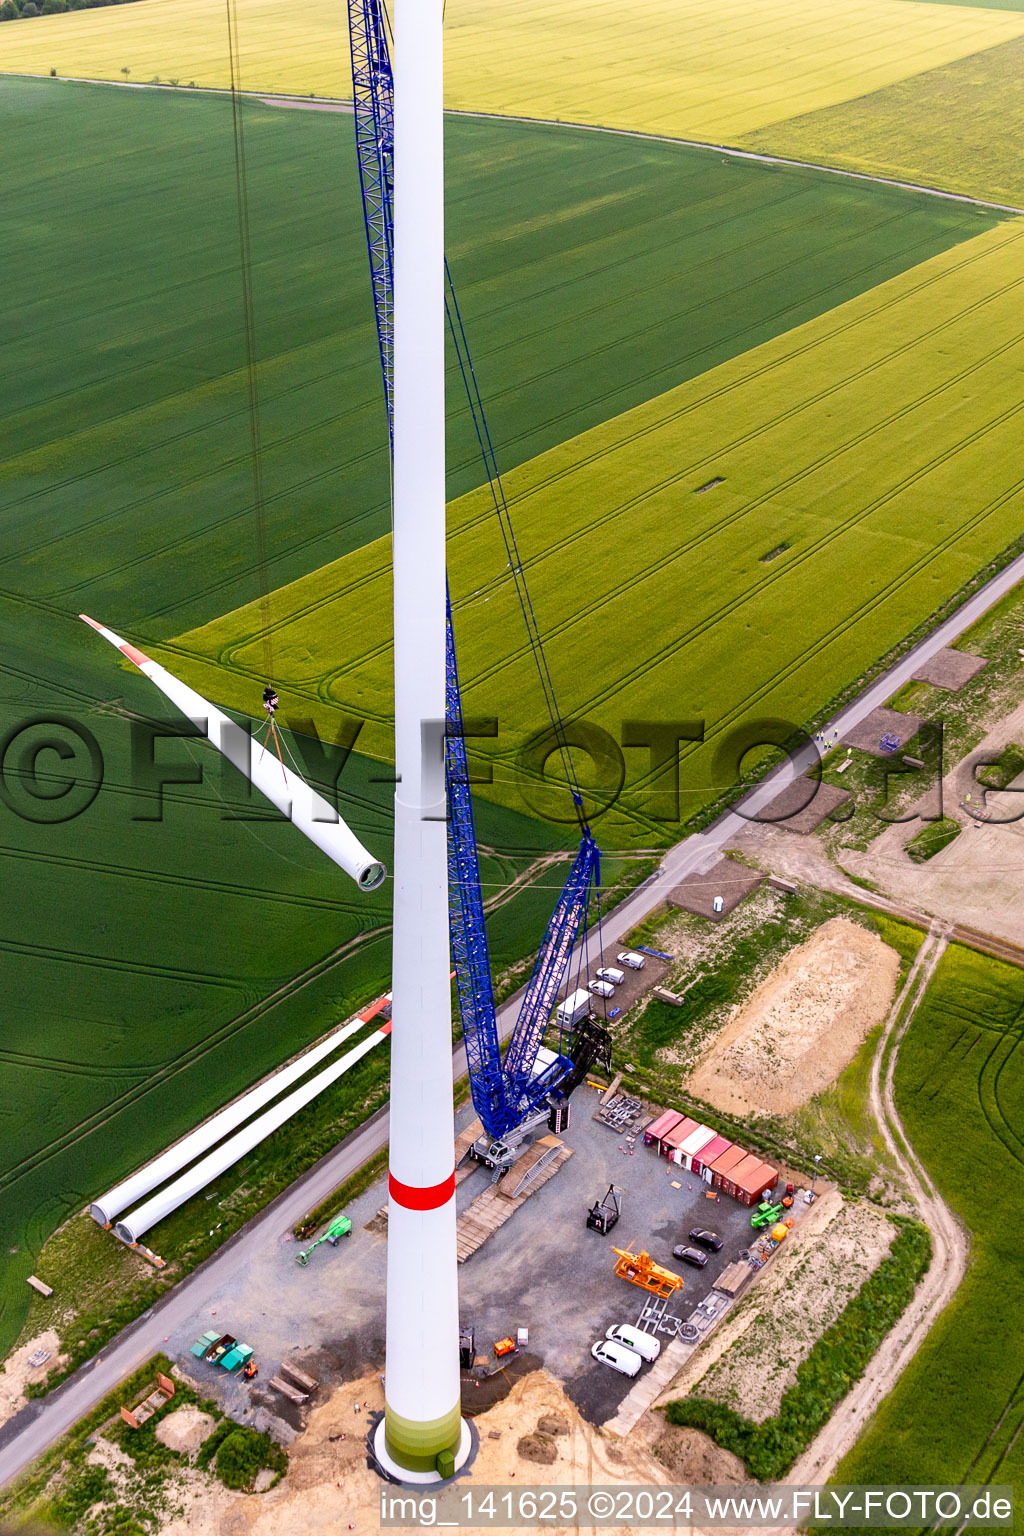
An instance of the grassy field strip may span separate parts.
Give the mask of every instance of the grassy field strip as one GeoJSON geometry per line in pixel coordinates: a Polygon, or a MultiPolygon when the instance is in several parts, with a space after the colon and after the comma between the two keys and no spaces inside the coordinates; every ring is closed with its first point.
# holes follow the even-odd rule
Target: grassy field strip
{"type": "MultiPolygon", "coordinates": [[[[449,0],[447,8],[447,99],[453,107],[726,140],[793,116],[850,100],[1021,34],[1024,24],[1019,14],[895,0],[850,0],[840,14],[824,0],[776,0],[768,9],[749,0],[725,0],[711,11],[698,0],[652,0],[639,10],[608,0],[525,0],[503,9],[485,0],[449,0]]],[[[214,0],[141,0],[96,16],[83,12],[11,24],[5,33],[4,68],[11,72],[61,75],[224,88],[229,82],[225,16],[214,0]]],[[[311,0],[297,13],[265,0],[243,0],[239,7],[241,82],[248,90],[347,97],[351,87],[345,14],[326,0],[311,0]]]]}
{"type": "Polygon", "coordinates": [[[1024,1299],[1024,1270],[1013,1212],[1004,1192],[1019,1186],[1024,1156],[1019,1130],[1024,1103],[1024,975],[1017,969],[954,945],[944,957],[901,1047],[895,1070],[896,1104],[913,1146],[944,1197],[971,1233],[971,1259],[965,1280],[857,1447],[838,1468],[836,1481],[943,1480],[948,1483],[1020,1483],[1024,1477],[1024,1379],[1016,1351],[1008,1349],[1024,1299]]]}
{"type": "Polygon", "coordinates": [[[739,141],[743,146],[802,160],[822,161],[843,168],[917,182],[1018,205],[1024,200],[1024,173],[1017,136],[1006,125],[1017,120],[1021,77],[1024,72],[1024,40],[1016,38],[919,73],[858,98],[745,133],[739,141]]]}
{"type": "MultiPolygon", "coordinates": [[[[957,28],[949,28],[938,11],[928,12],[929,26],[919,26],[902,5],[858,3],[835,8],[777,0],[768,8],[740,0],[726,0],[711,11],[696,0],[658,0],[626,12],[612,0],[528,0],[498,16],[485,0],[464,0],[447,8],[449,101],[460,108],[552,117],[689,136],[706,135],[725,140],[816,107],[864,94],[869,79],[888,80],[919,72],[926,54],[954,49],[959,56],[966,12],[956,12],[957,28]]],[[[980,47],[1018,33],[1014,17],[1001,16],[1000,24],[980,47]]]]}
{"type": "MultiPolygon", "coordinates": [[[[797,355],[803,360],[843,339],[856,364],[842,375],[820,368],[826,382],[810,400],[819,406],[851,381],[866,379],[879,365],[878,343],[865,359],[861,355],[862,308],[849,305],[775,350],[775,359],[756,352],[720,372],[721,382],[712,377],[701,381],[702,389],[679,392],[673,400],[663,399],[650,408],[556,450],[523,473],[524,484],[517,494],[517,500],[557,493],[562,483],[588,468],[604,474],[624,444],[659,435],[667,426],[682,427],[684,420],[714,401],[724,407],[737,390],[748,388],[779,360],[789,363],[797,355]]],[[[809,400],[798,396],[773,417],[757,417],[754,424],[658,481],[651,482],[649,466],[638,463],[630,481],[618,481],[623,490],[635,487],[632,500],[624,499],[588,523],[588,539],[598,523],[609,524],[649,499],[713,468],[721,451],[759,445],[759,439],[785,422],[796,422],[809,400]]],[[[952,276],[973,281],[974,298],[961,311],[935,322],[930,338],[940,340],[947,326],[976,314],[999,295],[989,287],[989,248],[973,244],[959,248],[954,268],[942,265],[918,269],[903,280],[899,296],[932,303],[931,287],[948,284],[952,276]]],[[[284,616],[273,623],[276,638],[285,638],[289,628],[306,623],[327,601],[359,599],[361,589],[390,570],[390,553],[385,540],[372,551],[365,550],[339,575],[337,588],[320,582],[303,593],[289,593],[284,616]]],[[[493,515],[487,496],[465,499],[453,512],[453,527],[462,536],[488,531],[493,515]]],[[[243,653],[256,631],[238,624],[236,633],[220,650],[218,660],[228,668],[244,664],[243,653]]],[[[917,329],[897,346],[882,338],[881,360],[888,365],[914,353],[927,333],[917,329]]],[[[748,509],[727,492],[719,492],[716,501],[728,501],[732,514],[711,524],[713,534],[743,516],[748,509]]],[[[993,352],[967,363],[968,374],[1015,344],[998,338],[993,352]]],[[[571,532],[549,544],[548,555],[564,554],[579,535],[571,532]]],[[[505,580],[501,573],[476,589],[472,599],[457,600],[457,611],[505,580]]],[[[389,641],[375,641],[359,658],[364,665],[381,657],[389,641]]],[[[1012,298],[1022,279],[1015,272],[999,292],[1012,298]]],[[[708,536],[702,530],[690,545],[672,546],[685,554],[708,536]]],[[[526,642],[513,642],[513,655],[526,656],[526,642]]],[[[894,421],[912,409],[906,401],[900,401],[894,421]]],[[[876,430],[876,421],[864,424],[861,441],[876,430]]],[[[331,689],[322,679],[317,690],[322,697],[331,689]]],[[[1015,241],[1020,237],[1015,226],[1006,238],[1015,241]]],[[[616,463],[616,473],[621,477],[624,465],[616,463]]]]}
{"type": "MultiPolygon", "coordinates": [[[[706,309],[709,302],[731,307],[745,294],[743,290],[766,285],[766,274],[732,287],[723,294],[715,291],[718,286],[714,281],[714,272],[709,272],[711,294],[705,295],[700,303],[690,305],[634,333],[633,340],[639,346],[648,334],[663,327],[667,320],[682,324],[699,309],[706,309]]],[[[54,538],[45,538],[34,545],[30,544],[21,549],[14,549],[0,558],[0,564],[32,554],[34,549],[53,549],[55,542],[73,538],[80,532],[93,531],[123,515],[120,508],[91,518],[87,524],[78,529],[70,529],[54,538]]],[[[782,261],[767,277],[774,285],[785,279],[787,272],[806,260],[806,253],[797,249],[789,261],[782,261]]],[[[302,439],[308,436],[313,429],[307,426],[296,433],[274,443],[273,447],[276,452],[303,448],[302,439]]],[[[179,552],[197,537],[195,531],[180,535],[155,553],[179,552]]],[[[126,422],[119,416],[103,424],[109,431],[114,442],[121,443],[126,422]]],[[[636,302],[637,294],[634,290],[623,297],[617,297],[601,307],[602,312],[612,305],[625,311],[636,302]]],[[[564,361],[548,371],[548,375],[535,374],[535,385],[540,387],[546,377],[557,378],[560,387],[564,382],[561,376],[565,366],[564,361]]],[[[60,595],[68,596],[88,586],[94,578],[85,576],[61,589],[60,595]]],[[[133,510],[142,510],[151,502],[159,500],[165,493],[161,488],[133,502],[133,510]]],[[[39,496],[49,493],[50,487],[46,486],[34,492],[30,492],[22,501],[27,513],[39,496]]],[[[362,462],[370,460],[380,452],[374,437],[370,445],[359,457],[362,462]]],[[[346,424],[350,430],[357,429],[358,423],[353,418],[357,413],[347,412],[337,420],[339,425],[346,424]]],[[[184,428],[166,442],[179,444],[194,432],[196,428],[184,428]]],[[[305,489],[320,477],[315,476],[290,487],[281,496],[292,495],[296,489],[305,489]]],[[[711,255],[696,264],[696,276],[703,269],[717,264],[717,255],[711,255]]],[[[508,385],[505,390],[496,390],[495,395],[500,408],[502,394],[513,395],[522,388],[517,382],[516,386],[508,385]]],[[[222,527],[239,520],[246,515],[246,509],[230,514],[217,525],[222,527]]],[[[506,361],[500,353],[486,357],[488,366],[495,369],[506,361]]],[[[30,475],[38,466],[30,455],[19,466],[30,475]]],[[[178,492],[200,485],[204,477],[200,476],[177,487],[178,492]]],[[[315,377],[292,388],[314,388],[325,381],[315,377]]],[[[228,464],[240,467],[244,464],[245,454],[240,450],[228,464]]],[[[678,280],[673,273],[673,278],[663,277],[654,287],[667,286],[678,280]]],[[[92,444],[79,438],[80,451],[88,455],[92,444]]],[[[878,226],[900,219],[899,213],[891,212],[878,226]]],[[[184,393],[176,398],[183,404],[189,403],[193,392],[184,393]]],[[[154,558],[154,552],[148,550],[145,555],[137,557],[136,563],[154,558]]],[[[861,240],[871,237],[872,232],[860,230],[854,239],[861,240]]],[[[275,391],[269,391],[268,409],[272,411],[276,396],[275,391]]],[[[766,318],[783,322],[786,312],[784,308],[780,313],[766,318]]],[[[224,413],[219,419],[219,425],[232,418],[236,413],[224,413]]],[[[503,351],[508,351],[514,346],[518,352],[522,342],[507,343],[503,351]]],[[[800,192],[793,190],[786,196],[803,202],[800,192]]],[[[699,364],[700,356],[700,351],[688,360],[694,365],[699,364]]],[[[36,537],[37,531],[34,520],[26,525],[36,537]]],[[[525,338],[526,342],[541,340],[542,332],[536,336],[525,338]]],[[[126,569],[132,562],[119,561],[119,569],[126,569]]],[[[86,473],[102,472],[107,466],[101,463],[97,469],[86,473]]],[[[733,339],[742,342],[743,334],[742,328],[733,339]]],[[[870,266],[860,269],[866,278],[870,272],[870,266]]],[[[620,343],[610,342],[601,350],[607,350],[620,343]]],[[[598,318],[603,324],[606,320],[606,315],[599,312],[598,318]]],[[[779,234],[784,238],[788,227],[783,226],[779,234]]],[[[142,447],[136,451],[137,456],[142,456],[146,450],[142,447]]],[[[175,403],[173,397],[171,401],[162,404],[161,409],[175,403]]],[[[909,258],[912,254],[912,247],[903,253],[909,258]]],[[[62,487],[72,483],[70,479],[64,479],[62,487]]],[[[828,286],[821,290],[821,296],[827,295],[828,286]]],[[[293,360],[299,366],[302,361],[301,357],[293,360]]],[[[722,338],[716,343],[720,347],[726,338],[722,338]]],[[[928,243],[923,235],[920,244],[928,243]]],[[[723,222],[732,224],[731,218],[723,222]]],[[[516,444],[510,446],[514,453],[516,444]]],[[[209,526],[208,522],[204,526],[204,532],[209,526]]],[[[519,377],[509,369],[512,376],[519,377]]],[[[703,350],[710,350],[710,344],[703,350]]],[[[581,316],[580,323],[586,318],[581,316]]]]}
{"type": "MultiPolygon", "coordinates": [[[[506,484],[555,676],[577,676],[575,659],[586,649],[589,665],[571,707],[617,733],[621,714],[654,709],[707,716],[711,735],[755,708],[801,720],[923,616],[1019,530],[1020,485],[1015,470],[1022,408],[1016,383],[1022,348],[1015,321],[1024,280],[1024,226],[1006,225],[512,473],[506,484]],[[780,533],[791,545],[783,557],[764,565],[759,557],[779,544],[780,533]],[[699,498],[693,493],[715,474],[725,482],[699,498]],[[620,628],[627,612],[631,645],[624,655],[620,628]]],[[[387,541],[380,541],[276,595],[279,686],[305,708],[339,704],[382,727],[364,746],[386,754],[390,620],[387,541]],[[372,622],[343,642],[344,614],[372,615],[372,622]]],[[[492,635],[517,636],[515,599],[486,497],[476,492],[452,507],[450,560],[465,693],[473,709],[528,721],[533,687],[528,649],[515,638],[495,649],[492,635]]],[[[195,655],[196,682],[209,688],[224,667],[236,669],[226,695],[251,687],[259,666],[252,609],[217,620],[175,643],[177,656],[195,655]]],[[[707,751],[691,753],[686,786],[695,797],[711,786],[707,751]]]]}

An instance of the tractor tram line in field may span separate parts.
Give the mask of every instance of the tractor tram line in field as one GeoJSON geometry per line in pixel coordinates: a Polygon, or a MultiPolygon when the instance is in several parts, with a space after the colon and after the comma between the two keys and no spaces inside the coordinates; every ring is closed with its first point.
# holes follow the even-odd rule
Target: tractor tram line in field
{"type": "MultiPolygon", "coordinates": [[[[751,443],[812,406],[821,403],[842,388],[892,361],[983,306],[992,298],[1010,292],[1024,280],[1017,277],[996,293],[987,295],[973,305],[906,342],[902,347],[835,382],[730,441],[710,455],[691,462],[682,470],[674,472],[611,511],[595,518],[587,530],[611,523],[625,511],[712,468],[724,454],[751,443]]],[[[616,443],[588,455],[581,455],[568,467],[554,471],[531,484],[525,498],[513,498],[510,504],[539,495],[586,467],[614,453],[620,445],[616,443]]],[[[698,400],[640,429],[631,441],[656,433],[697,409],[743,386],[753,374],[705,394],[698,400]]],[[[297,617],[309,616],[340,593],[347,596],[355,594],[383,573],[386,567],[383,562],[346,586],[309,603],[276,621],[277,630],[285,627],[297,617]]],[[[690,552],[722,529],[735,523],[759,503],[754,503],[723,518],[679,549],[680,554],[690,552]]],[[[783,362],[787,362],[831,341],[861,323],[859,316],[832,330],[824,337],[817,337],[787,355],[783,362]]],[[[581,535],[575,533],[547,546],[542,554],[527,560],[527,569],[545,559],[566,552],[581,535]]],[[[457,533],[464,536],[489,523],[491,512],[485,510],[458,524],[457,533]]],[[[1016,343],[1015,339],[996,347],[988,356],[969,365],[962,375],[947,381],[949,386],[1016,343]]],[[[948,385],[943,385],[894,412],[883,424],[890,424],[948,385]]],[[[764,495],[764,499],[798,482],[802,474],[829,461],[829,454],[764,495]]],[[[385,646],[378,645],[363,653],[356,664],[363,664],[383,654],[385,646]]],[[[945,278],[950,274],[943,272],[923,279],[922,288],[945,278]]],[[[983,259],[985,254],[974,252],[963,261],[965,267],[983,259]]],[[[851,447],[870,436],[871,429],[866,429],[859,437],[851,439],[844,447],[851,447]]],[[[455,601],[455,612],[474,600],[467,598],[455,601]]],[[[219,658],[234,666],[234,658],[226,650],[219,658]]],[[[510,660],[525,652],[525,648],[510,653],[510,660]]],[[[893,303],[901,302],[909,296],[901,294],[893,303]]],[[[491,585],[497,585],[503,577],[492,578],[491,585]]],[[[656,396],[648,404],[656,404],[656,396]]]]}
{"type": "MultiPolygon", "coordinates": [[[[110,512],[106,514],[100,519],[94,519],[94,524],[85,525],[87,527],[91,527],[91,525],[100,524],[100,522],[108,521],[112,518],[117,518],[117,516],[120,516],[120,513],[115,513],[112,516],[110,512]]],[[[0,556],[0,559],[5,559],[18,558],[18,554],[25,553],[31,553],[31,550],[27,551],[14,551],[14,553],[9,553],[4,556],[0,556]]],[[[83,528],[77,528],[77,530],[73,530],[67,535],[60,535],[63,536],[73,536],[77,535],[83,531],[83,528]]],[[[91,475],[91,473],[96,473],[100,472],[100,467],[98,467],[93,470],[89,470],[89,472],[83,472],[87,475],[91,475]]],[[[74,475],[74,478],[68,479],[70,480],[63,483],[65,484],[71,484],[79,477],[74,475]]],[[[275,444],[275,446],[287,444],[285,443],[291,439],[281,439],[281,443],[280,441],[279,444],[275,444]]],[[[198,431],[199,430],[207,430],[205,429],[190,429],[190,433],[184,433],[183,437],[189,435],[192,430],[198,431]]],[[[290,549],[297,547],[304,547],[304,545],[293,545],[290,549]]],[[[169,548],[178,547],[178,544],[172,544],[169,548]]],[[[146,450],[137,450],[137,453],[142,453],[146,452],[146,450]]],[[[29,493],[29,498],[30,500],[32,495],[37,495],[37,493],[29,493]]],[[[138,502],[134,502],[134,507],[138,507],[138,502]]],[[[301,389],[302,386],[295,386],[295,389],[301,389]]],[[[151,495],[150,498],[145,499],[158,499],[151,495]]],[[[187,542],[187,538],[190,536],[186,536],[183,542],[187,542]]],[[[157,554],[159,551],[152,551],[152,553],[157,554]]],[[[236,415],[236,413],[229,413],[229,415],[236,415]]],[[[342,413],[342,415],[348,415],[348,413],[342,413]]],[[[224,521],[230,521],[230,519],[224,519],[224,521]]],[[[87,431],[93,429],[82,429],[87,431]]],[[[303,541],[306,542],[316,542],[314,541],[303,541]]],[[[295,436],[301,436],[301,432],[300,434],[295,436]]],[[[162,611],[168,611],[166,610],[159,610],[162,611]]],[[[108,419],[114,419],[113,417],[108,419]]],[[[94,424],[98,426],[99,424],[94,424]]]]}
{"type": "Polygon", "coordinates": [[[152,1074],[138,1092],[124,1092],[81,1122],[0,1173],[0,1189],[4,1189],[54,1156],[66,1150],[114,1119],[118,1113],[153,1090],[161,1088],[236,1036],[256,1019],[273,1010],[283,1000],[294,995],[363,948],[378,941],[389,930],[383,927],[361,933],[334,952],[321,958],[250,1005],[241,1013],[221,1024],[211,1033],[152,1074]]]}
{"type": "MultiPolygon", "coordinates": [[[[118,562],[118,570],[141,566],[164,555],[182,551],[217,529],[226,527],[249,516],[249,509],[245,509],[205,524],[202,528],[182,535],[163,545],[153,547],[129,562],[118,562]]],[[[278,502],[286,502],[297,493],[342,473],[356,463],[371,463],[375,456],[375,449],[371,447],[349,459],[345,465],[336,465],[291,484],[280,491],[266,496],[266,505],[271,506],[278,502]]],[[[330,425],[339,426],[344,422],[363,413],[364,407],[360,406],[340,413],[333,417],[322,419],[289,435],[275,440],[267,446],[275,452],[294,445],[302,439],[330,425]]],[[[207,597],[227,586],[237,585],[240,577],[254,574],[257,568],[256,564],[235,566],[227,579],[194,590],[187,601],[194,602],[198,596],[207,597]]],[[[333,529],[316,533],[303,539],[295,540],[277,551],[273,558],[274,564],[287,559],[333,536],[333,529]]],[[[100,523],[117,519],[129,511],[138,511],[148,503],[157,503],[165,497],[165,491],[157,491],[126,505],[96,521],[100,523]]],[[[378,521],[386,508],[382,502],[349,519],[346,526],[352,531],[360,521],[378,521]]],[[[60,589],[60,595],[69,595],[91,588],[103,573],[94,573],[77,583],[60,589]]],[[[222,472],[233,463],[241,464],[246,457],[243,452],[233,460],[223,461],[213,469],[195,477],[194,484],[202,484],[205,479],[222,472]]],[[[649,370],[636,376],[634,383],[655,380],[661,372],[678,371],[678,363],[664,365],[663,369],[649,370]]],[[[781,321],[795,306],[791,303],[779,310],[765,316],[757,322],[759,328],[766,322],[781,321]]],[[[149,612],[149,618],[162,618],[173,612],[180,603],[153,608],[149,612]]],[[[819,299],[834,289],[835,283],[830,283],[798,301],[805,305],[809,299],[819,299]]],[[[727,344],[739,343],[752,327],[746,322],[742,329],[723,338],[727,344]]],[[[617,340],[608,343],[602,348],[584,355],[592,360],[603,352],[611,351],[622,344],[617,340]]],[[[285,619],[271,620],[271,633],[293,622],[294,615],[289,614],[285,619]]],[[[553,367],[547,374],[543,372],[532,375],[530,383],[535,385],[547,377],[555,377],[559,369],[553,367]]],[[[5,559],[19,558],[22,554],[29,555],[48,546],[44,545],[0,557],[0,563],[5,559]]],[[[878,262],[874,262],[847,275],[847,280],[867,275],[878,262]]],[[[464,460],[453,465],[456,471],[466,470],[475,462],[471,453],[464,460]]],[[[244,672],[235,663],[231,654],[221,657],[224,664],[237,672],[244,672]]],[[[673,312],[671,319],[679,321],[695,311],[689,308],[673,312]]],[[[898,222],[903,215],[895,214],[880,222],[875,228],[882,228],[889,224],[898,222]]],[[[751,287],[764,280],[762,275],[733,291],[733,296],[744,287],[751,287]]],[[[59,536],[65,538],[78,537],[84,529],[77,528],[59,536]]],[[[790,265],[795,268],[803,266],[805,258],[796,256],[790,265]]],[[[594,396],[593,404],[612,398],[612,391],[603,396],[594,396]]],[[[652,334],[661,329],[665,322],[661,321],[649,327],[652,334]]],[[[633,333],[632,340],[641,339],[645,333],[642,329],[633,333]]],[[[301,390],[306,385],[299,385],[281,393],[286,394],[301,390]]],[[[183,436],[208,430],[206,425],[192,430],[183,436]]],[[[850,234],[851,239],[869,232],[862,229],[850,234]]],[[[493,399],[501,399],[503,390],[492,391],[493,399]]],[[[493,362],[494,354],[485,352],[482,357],[493,362]]],[[[549,418],[550,424],[556,424],[560,418],[556,415],[549,418]]],[[[101,472],[109,466],[101,466],[87,473],[101,472]]],[[[506,446],[515,447],[516,439],[512,438],[506,446]]],[[[514,344],[519,345],[526,337],[518,337],[514,344]]],[[[625,303],[626,299],[615,299],[614,304],[625,303]]],[[[776,276],[786,268],[775,269],[776,276]]],[[[272,399],[281,398],[281,394],[268,397],[272,399]]],[[[922,237],[921,244],[931,243],[922,237]]],[[[621,385],[617,385],[615,393],[621,391],[621,385]]],[[[231,413],[239,418],[242,412],[231,413]]],[[[714,344],[720,348],[722,339],[714,344]]],[[[906,254],[915,248],[907,247],[906,254]]],[[[652,285],[652,290],[663,285],[652,285]]],[[[710,342],[703,350],[710,349],[710,342]]],[[[697,357],[698,353],[689,356],[697,357]]]]}
{"type": "MultiPolygon", "coordinates": [[[[711,625],[786,578],[793,568],[818,554],[836,539],[869,517],[894,496],[954,457],[968,443],[980,441],[990,432],[1011,420],[1023,407],[1010,406],[989,421],[979,426],[968,437],[949,446],[909,474],[902,482],[832,528],[816,542],[774,571],[769,571],[751,588],[717,610],[624,677],[623,682],[634,681],[645,671],[705,632],[711,625]]],[[[740,509],[722,518],[712,526],[647,566],[643,574],[643,580],[650,579],[718,536],[724,528],[733,525],[771,499],[798,484],[800,480],[867,441],[880,426],[890,427],[927,402],[956,387],[980,369],[1020,345],[1020,338],[1014,337],[1007,341],[1000,341],[980,358],[973,359],[955,374],[891,411],[881,422],[869,423],[861,432],[835,449],[821,454],[818,458],[740,509]]],[[[1022,484],[1018,482],[998,495],[972,518],[890,583],[888,589],[874,596],[859,610],[848,616],[824,636],[824,643],[841,633],[904,583],[939,558],[969,529],[980,524],[1009,497],[1015,495],[1022,484]]],[[[721,459],[718,455],[665,478],[653,488],[640,493],[634,500],[638,504],[653,497],[721,459]]],[[[968,313],[1019,287],[1024,278],[1015,278],[996,294],[987,296],[959,315],[938,322],[926,334],[932,338],[968,313]]],[[[525,654],[522,648],[512,647],[509,656],[467,679],[469,686],[476,687],[499,674],[525,654]]],[[[886,357],[829,386],[814,397],[815,403],[892,360],[886,357]]],[[[731,443],[726,451],[733,449],[740,441],[748,441],[807,408],[811,402],[804,401],[782,413],[764,426],[731,443]]],[[[574,533],[558,541],[529,563],[538,564],[549,557],[564,555],[583,535],[574,533]]],[[[358,667],[385,654],[386,646],[381,642],[335,672],[334,678],[339,678],[354,665],[358,667]]],[[[597,606],[614,601],[635,586],[635,577],[629,576],[601,596],[597,606]]],[[[585,532],[590,536],[594,525],[614,521],[624,509],[620,506],[594,519],[585,532]]],[[[552,631],[553,636],[564,633],[572,624],[580,622],[582,614],[557,622],[552,631]]],[[[351,596],[373,579],[373,573],[349,584],[345,590],[351,596]]],[[[611,691],[586,699],[585,707],[592,709],[611,698],[611,691]]],[[[318,684],[317,697],[330,698],[331,677],[318,684]]],[[[750,695],[735,707],[739,710],[756,701],[758,696],[750,695]]],[[[789,670],[785,669],[762,686],[762,690],[770,687],[789,670]]],[[[300,685],[295,689],[313,697],[313,691],[300,685]]],[[[333,592],[320,601],[334,600],[338,593],[333,592]]],[[[315,611],[316,604],[306,606],[303,612],[315,611]]],[[[235,656],[229,659],[238,671],[235,656]]],[[[592,603],[585,612],[594,611],[592,603]]]]}

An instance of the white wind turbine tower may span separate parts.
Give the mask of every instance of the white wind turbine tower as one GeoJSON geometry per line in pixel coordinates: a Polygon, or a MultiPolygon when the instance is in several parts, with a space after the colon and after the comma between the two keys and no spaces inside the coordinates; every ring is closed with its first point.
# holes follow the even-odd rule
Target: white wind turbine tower
{"type": "MultiPolygon", "coordinates": [[[[461,1413],[455,1190],[446,804],[444,764],[446,577],[444,214],[442,0],[396,0],[395,38],[394,329],[394,529],[395,805],[389,1185],[385,1414],[375,1433],[373,1451],[382,1467],[401,1481],[428,1483],[452,1475],[470,1455],[472,1434],[461,1413]]],[[[134,663],[296,826],[365,889],[372,890],[386,877],[384,869],[308,784],[266,751],[254,757],[246,731],[118,634],[81,616],[134,663]]]]}
{"type": "Polygon", "coordinates": [[[443,90],[442,0],[397,0],[395,21],[394,358],[394,510],[395,808],[391,1093],[387,1306],[386,1411],[374,1447],[381,1464],[405,1481],[430,1481],[454,1471],[470,1454],[470,1432],[460,1413],[447,857],[443,739],[445,712],[445,390],[443,90]]]}

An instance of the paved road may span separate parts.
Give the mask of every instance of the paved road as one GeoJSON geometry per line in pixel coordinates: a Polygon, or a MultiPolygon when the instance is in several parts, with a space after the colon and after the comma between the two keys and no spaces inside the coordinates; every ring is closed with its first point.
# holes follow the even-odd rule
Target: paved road
{"type": "MultiPolygon", "coordinates": [[[[371,1118],[287,1190],[156,1305],[50,1395],[32,1402],[0,1431],[0,1485],[15,1476],[163,1345],[164,1338],[203,1309],[226,1276],[265,1244],[286,1231],[387,1143],[388,1117],[386,1108],[371,1118]]],[[[802,753],[782,763],[740,802],[705,831],[676,845],[667,853],[658,871],[602,921],[602,936],[606,945],[618,942],[665,898],[685,875],[706,870],[752,817],[816,760],[816,751],[811,743],[802,753]]],[[[1024,558],[1022,554],[958,609],[955,614],[919,644],[822,729],[844,735],[893,694],[926,660],[979,618],[1024,577],[1024,558]]],[[[503,1038],[510,1030],[518,1012],[519,993],[500,1010],[499,1025],[503,1038]]],[[[453,1052],[453,1070],[456,1080],[466,1073],[465,1051],[461,1046],[453,1052]]]]}

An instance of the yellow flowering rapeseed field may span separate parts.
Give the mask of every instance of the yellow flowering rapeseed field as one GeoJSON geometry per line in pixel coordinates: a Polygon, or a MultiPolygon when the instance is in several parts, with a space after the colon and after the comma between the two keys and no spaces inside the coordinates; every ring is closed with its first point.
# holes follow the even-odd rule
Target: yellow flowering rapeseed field
{"type": "MultiPolygon", "coordinates": [[[[1017,319],[1024,294],[1024,221],[1012,221],[949,250],[821,316],[511,470],[505,486],[553,674],[569,687],[564,706],[618,736],[623,718],[706,718],[707,746],[683,755],[682,778],[687,811],[714,795],[712,755],[737,722],[769,716],[804,721],[938,608],[1019,533],[1024,497],[1019,451],[1024,415],[1019,383],[1024,347],[1017,319]]],[[[386,757],[390,750],[390,544],[382,538],[274,594],[279,691],[298,715],[318,714],[321,733],[334,739],[333,707],[368,720],[359,748],[386,757]]],[[[449,509],[449,560],[464,696],[469,713],[540,725],[536,681],[501,540],[485,489],[463,497],[449,509]]],[[[182,636],[172,649],[176,663],[197,685],[244,709],[262,666],[257,606],[252,604],[182,636]]],[[[517,741],[501,736],[495,749],[495,783],[509,780],[517,741]]],[[[633,836],[651,835],[638,802],[630,808],[633,836]]]]}
{"type": "MultiPolygon", "coordinates": [[[[459,109],[546,118],[723,142],[802,114],[843,103],[1023,34],[1023,14],[898,0],[740,0],[645,0],[641,7],[616,0],[520,0],[514,5],[488,0],[447,0],[449,105],[459,109]]],[[[156,81],[220,88],[229,84],[225,10],[220,0],[139,0],[132,4],[7,23],[0,30],[0,59],[4,72],[99,78],[138,84],[156,81]]],[[[238,0],[242,86],[249,90],[336,97],[350,94],[346,13],[337,0],[304,0],[301,6],[282,5],[279,0],[238,0]]]]}

